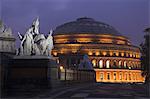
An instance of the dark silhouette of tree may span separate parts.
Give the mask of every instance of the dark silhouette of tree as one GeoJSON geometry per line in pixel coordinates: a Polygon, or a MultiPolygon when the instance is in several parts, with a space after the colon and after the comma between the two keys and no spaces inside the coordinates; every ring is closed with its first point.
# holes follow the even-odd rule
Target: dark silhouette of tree
{"type": "Polygon", "coordinates": [[[141,48],[142,55],[141,60],[143,69],[144,73],[143,71],[143,76],[146,76],[146,82],[149,82],[150,80],[150,66],[149,62],[150,64],[149,55],[149,44],[150,40],[149,42],[150,34],[150,28],[146,28],[144,31],[145,33],[144,37],[145,41],[144,42],[140,44],[141,48]]]}

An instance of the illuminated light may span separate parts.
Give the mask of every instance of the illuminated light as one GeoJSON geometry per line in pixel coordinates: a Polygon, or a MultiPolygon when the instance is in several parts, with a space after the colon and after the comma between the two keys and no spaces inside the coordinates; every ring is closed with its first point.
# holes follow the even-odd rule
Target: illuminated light
{"type": "Polygon", "coordinates": [[[103,68],[103,60],[100,60],[99,63],[99,68],[103,68]]]}
{"type": "Polygon", "coordinates": [[[138,58],[138,54],[136,54],[136,58],[138,58]]]}
{"type": "Polygon", "coordinates": [[[60,66],[60,70],[63,70],[65,68],[62,66],[60,66]]]}
{"type": "Polygon", "coordinates": [[[59,64],[59,59],[57,59],[57,63],[59,64]]]}
{"type": "Polygon", "coordinates": [[[124,56],[124,53],[121,53],[121,56],[124,56]]]}
{"type": "Polygon", "coordinates": [[[53,52],[53,55],[56,56],[57,56],[57,52],[53,52]]]}
{"type": "Polygon", "coordinates": [[[72,53],[76,53],[78,51],[76,50],[72,50],[72,53]]]}
{"type": "Polygon", "coordinates": [[[132,57],[132,53],[130,53],[130,57],[132,57]]]}
{"type": "Polygon", "coordinates": [[[110,52],[110,56],[113,56],[113,52],[110,52]]]}
{"type": "Polygon", "coordinates": [[[88,38],[77,38],[77,42],[92,42],[92,40],[90,38],[86,39],[88,38]]]}
{"type": "Polygon", "coordinates": [[[100,42],[103,43],[112,43],[112,40],[110,39],[100,39],[100,42]]]}
{"type": "Polygon", "coordinates": [[[119,56],[119,54],[120,53],[116,52],[116,56],[119,56]]]}
{"type": "Polygon", "coordinates": [[[92,61],[93,66],[95,67],[96,65],[96,60],[94,58],[92,61]]]}
{"type": "Polygon", "coordinates": [[[88,52],[88,55],[92,55],[92,52],[88,52]]]}
{"type": "Polygon", "coordinates": [[[96,56],[100,55],[100,52],[96,52],[95,54],[96,56]]]}
{"type": "Polygon", "coordinates": [[[121,61],[119,61],[119,66],[121,66],[121,61]]]}
{"type": "Polygon", "coordinates": [[[127,64],[126,60],[125,62],[124,60],[124,66],[126,69],[127,64]]]}
{"type": "Polygon", "coordinates": [[[108,59],[106,62],[106,68],[110,68],[110,61],[108,59]]]}
{"type": "Polygon", "coordinates": [[[131,69],[130,65],[129,68],[130,69],[131,69]]]}
{"type": "Polygon", "coordinates": [[[104,56],[108,53],[105,52],[102,52],[104,56]]]}
{"type": "Polygon", "coordinates": [[[116,42],[118,43],[116,44],[125,44],[125,42],[120,40],[116,42]]]}
{"type": "Polygon", "coordinates": [[[126,57],[128,57],[128,53],[126,53],[126,57]]]}

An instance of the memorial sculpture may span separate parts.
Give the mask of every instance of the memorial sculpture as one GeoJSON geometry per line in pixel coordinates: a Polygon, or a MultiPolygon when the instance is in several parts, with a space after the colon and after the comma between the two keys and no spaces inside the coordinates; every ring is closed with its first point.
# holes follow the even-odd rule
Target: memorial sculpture
{"type": "Polygon", "coordinates": [[[18,32],[19,39],[21,40],[20,48],[18,49],[18,53],[16,54],[21,55],[42,55],[51,56],[51,51],[53,47],[53,39],[52,35],[53,31],[51,30],[48,35],[47,37],[43,34],[39,33],[39,18],[37,18],[37,19],[33,21],[32,25],[26,32],[24,36],[18,32]]]}
{"type": "Polygon", "coordinates": [[[0,37],[11,37],[12,36],[12,32],[11,28],[8,27],[1,22],[3,21],[0,21],[0,37]]]}

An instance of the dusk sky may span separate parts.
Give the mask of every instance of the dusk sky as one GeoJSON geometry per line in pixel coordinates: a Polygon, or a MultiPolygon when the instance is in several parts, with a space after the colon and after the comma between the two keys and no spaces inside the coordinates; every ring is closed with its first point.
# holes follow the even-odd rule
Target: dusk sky
{"type": "Polygon", "coordinates": [[[18,43],[17,31],[23,34],[24,34],[26,30],[30,27],[33,20],[38,16],[40,17],[40,32],[43,33],[47,34],[48,33],[50,29],[55,29],[55,27],[62,24],[66,22],[73,21],[80,17],[85,17],[83,16],[94,18],[95,20],[103,22],[113,26],[114,27],[122,34],[128,37],[129,37],[133,44],[138,45],[143,41],[143,34],[144,36],[143,30],[148,27],[150,27],[150,0],[0,0],[0,17],[4,23],[8,26],[12,28],[13,32],[16,37],[18,43]]]}

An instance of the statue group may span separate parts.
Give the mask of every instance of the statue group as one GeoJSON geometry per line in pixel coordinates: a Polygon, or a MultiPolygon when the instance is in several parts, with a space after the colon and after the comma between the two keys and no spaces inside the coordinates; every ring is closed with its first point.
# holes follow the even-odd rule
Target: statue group
{"type": "Polygon", "coordinates": [[[49,36],[44,36],[44,34],[39,33],[39,18],[38,18],[34,20],[31,27],[27,30],[24,36],[18,32],[19,39],[21,40],[20,48],[18,49],[18,53],[16,54],[21,55],[42,55],[51,56],[51,51],[53,47],[53,39],[52,35],[53,31],[51,30],[48,35],[49,36]]]}

